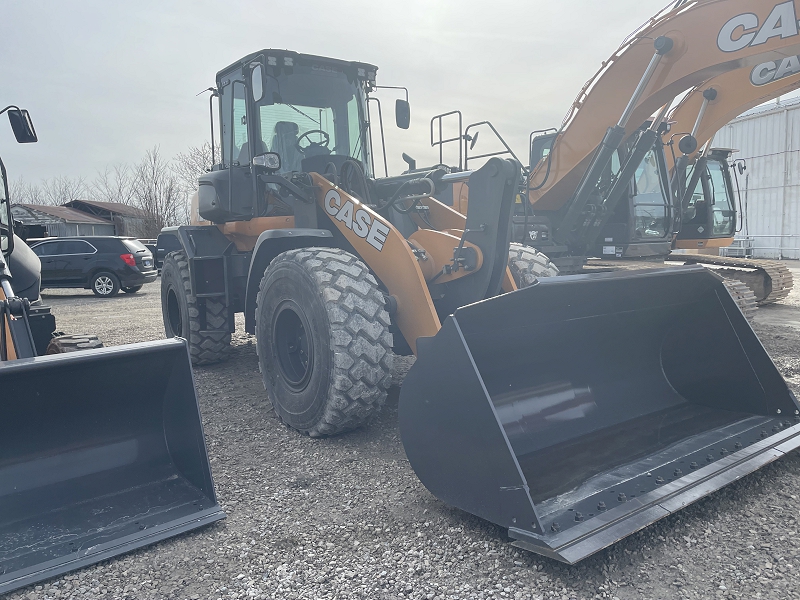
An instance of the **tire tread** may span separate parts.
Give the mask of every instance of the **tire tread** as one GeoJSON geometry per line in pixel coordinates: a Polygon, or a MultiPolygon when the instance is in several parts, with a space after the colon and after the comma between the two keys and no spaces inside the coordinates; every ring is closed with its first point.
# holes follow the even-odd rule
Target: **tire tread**
{"type": "MultiPolygon", "coordinates": [[[[333,371],[325,408],[321,417],[314,426],[303,431],[312,437],[331,436],[359,427],[377,413],[385,403],[390,384],[393,359],[392,347],[393,342],[389,327],[390,322],[383,295],[374,277],[364,263],[351,253],[336,248],[304,248],[285,252],[274,259],[270,266],[289,259],[302,267],[316,284],[325,308],[331,326],[333,357],[333,371]]],[[[259,303],[266,291],[269,268],[260,282],[259,303]]]]}

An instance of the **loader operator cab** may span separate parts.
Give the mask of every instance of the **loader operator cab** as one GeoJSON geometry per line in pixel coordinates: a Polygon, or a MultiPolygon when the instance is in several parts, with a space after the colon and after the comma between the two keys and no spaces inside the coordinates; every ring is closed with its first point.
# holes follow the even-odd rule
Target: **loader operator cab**
{"type": "Polygon", "coordinates": [[[676,243],[677,248],[689,249],[702,248],[708,245],[708,240],[730,240],[734,237],[737,220],[733,184],[728,161],[734,150],[728,149],[712,149],[707,156],[701,156],[691,165],[687,166],[686,187],[682,200],[682,222],[676,243]]]}
{"type": "Polygon", "coordinates": [[[264,181],[264,175],[279,176],[296,183],[307,183],[307,172],[338,172],[345,163],[355,164],[365,177],[372,177],[374,169],[367,111],[367,95],[375,85],[376,67],[365,63],[350,62],[283,51],[264,50],[246,57],[217,74],[216,89],[219,99],[219,121],[221,125],[221,160],[200,180],[198,203],[200,217],[216,223],[264,217],[292,215],[303,220],[293,198],[282,197],[276,184],[264,181]]]}

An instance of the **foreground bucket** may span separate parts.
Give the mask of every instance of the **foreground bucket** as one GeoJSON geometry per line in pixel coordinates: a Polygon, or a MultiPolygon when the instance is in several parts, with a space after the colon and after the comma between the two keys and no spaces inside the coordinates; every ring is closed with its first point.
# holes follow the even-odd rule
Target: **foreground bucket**
{"type": "Polygon", "coordinates": [[[549,278],[532,287],[460,309],[447,319],[437,336],[418,341],[418,359],[403,384],[400,399],[400,431],[410,463],[425,486],[442,501],[505,527],[517,546],[572,564],[772,461],[800,445],[799,404],[719,278],[701,267],[682,268],[549,278]]]}
{"type": "Polygon", "coordinates": [[[176,339],[0,363],[0,594],[134,549],[225,518],[217,503],[207,456],[187,348],[182,340],[176,339]]]}

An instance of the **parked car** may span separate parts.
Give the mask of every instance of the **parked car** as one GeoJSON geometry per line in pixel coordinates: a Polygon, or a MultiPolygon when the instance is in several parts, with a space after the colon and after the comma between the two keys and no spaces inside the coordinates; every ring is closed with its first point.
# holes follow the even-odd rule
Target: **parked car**
{"type": "Polygon", "coordinates": [[[42,287],[51,288],[78,288],[91,289],[95,295],[102,297],[113,297],[121,290],[126,293],[135,293],[146,283],[154,281],[158,276],[152,253],[140,242],[133,238],[113,236],[78,236],[46,239],[30,245],[41,261],[42,287]]]}

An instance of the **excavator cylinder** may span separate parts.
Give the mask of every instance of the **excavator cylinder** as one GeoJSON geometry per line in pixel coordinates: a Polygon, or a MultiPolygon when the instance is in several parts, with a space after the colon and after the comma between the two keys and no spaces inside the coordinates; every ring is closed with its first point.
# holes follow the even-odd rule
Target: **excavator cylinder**
{"type": "Polygon", "coordinates": [[[740,478],[800,446],[800,406],[719,277],[700,267],[548,278],[531,287],[461,308],[448,318],[436,336],[418,340],[418,358],[403,385],[400,398],[400,430],[409,462],[428,490],[443,501],[506,528],[515,545],[571,564],[576,562],[740,478]]]}
{"type": "Polygon", "coordinates": [[[215,498],[187,347],[183,340],[176,339],[4,362],[0,364],[0,594],[91,564],[224,518],[215,498]]]}

